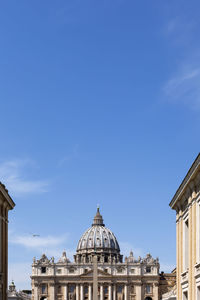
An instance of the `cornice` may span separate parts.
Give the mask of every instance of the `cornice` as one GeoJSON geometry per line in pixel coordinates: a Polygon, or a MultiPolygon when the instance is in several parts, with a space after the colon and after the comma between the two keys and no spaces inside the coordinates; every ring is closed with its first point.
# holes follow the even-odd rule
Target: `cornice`
{"type": "Polygon", "coordinates": [[[0,193],[2,194],[3,198],[3,200],[7,202],[9,209],[13,209],[15,205],[14,201],[12,199],[8,193],[8,191],[5,186],[5,185],[0,182],[0,193]]]}
{"type": "Polygon", "coordinates": [[[177,202],[180,198],[184,191],[186,187],[190,181],[194,176],[200,166],[200,153],[199,153],[186,175],[176,192],[171,201],[169,205],[172,209],[175,209],[175,206],[177,202]]]}

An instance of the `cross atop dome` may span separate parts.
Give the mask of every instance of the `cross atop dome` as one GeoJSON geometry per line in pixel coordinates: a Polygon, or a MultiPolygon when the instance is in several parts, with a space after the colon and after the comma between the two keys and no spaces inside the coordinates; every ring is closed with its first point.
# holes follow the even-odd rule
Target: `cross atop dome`
{"type": "Polygon", "coordinates": [[[100,213],[100,209],[98,205],[97,210],[97,212],[93,220],[93,222],[92,226],[100,225],[101,226],[105,226],[103,222],[103,219],[100,213]]]}

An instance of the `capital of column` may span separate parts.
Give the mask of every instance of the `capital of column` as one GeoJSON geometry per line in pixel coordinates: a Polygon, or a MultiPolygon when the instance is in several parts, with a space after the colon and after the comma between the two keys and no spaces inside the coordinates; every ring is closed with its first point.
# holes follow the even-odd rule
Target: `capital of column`
{"type": "Polygon", "coordinates": [[[159,285],[159,283],[158,282],[154,282],[153,285],[153,287],[158,287],[159,285]]]}
{"type": "Polygon", "coordinates": [[[50,287],[55,287],[55,282],[51,282],[49,283],[50,287]]]}

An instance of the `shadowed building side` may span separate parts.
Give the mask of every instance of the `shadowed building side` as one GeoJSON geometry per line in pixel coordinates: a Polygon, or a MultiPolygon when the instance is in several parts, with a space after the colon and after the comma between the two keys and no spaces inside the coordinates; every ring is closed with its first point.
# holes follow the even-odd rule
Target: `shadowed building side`
{"type": "Polygon", "coordinates": [[[8,191],[2,183],[0,183],[0,242],[1,240],[0,249],[0,300],[6,300],[7,298],[7,292],[8,272],[8,211],[14,208],[15,204],[11,198],[8,193],[8,191]]]}

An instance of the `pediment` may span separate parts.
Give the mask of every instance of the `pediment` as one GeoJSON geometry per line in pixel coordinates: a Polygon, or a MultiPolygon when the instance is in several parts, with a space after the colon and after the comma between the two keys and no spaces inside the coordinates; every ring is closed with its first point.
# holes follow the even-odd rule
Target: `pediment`
{"type": "MultiPolygon", "coordinates": [[[[102,270],[98,269],[97,274],[99,275],[97,276],[102,276],[109,277],[112,275],[102,270]]],[[[85,273],[80,275],[82,277],[93,277],[93,270],[90,270],[85,273]]]]}

